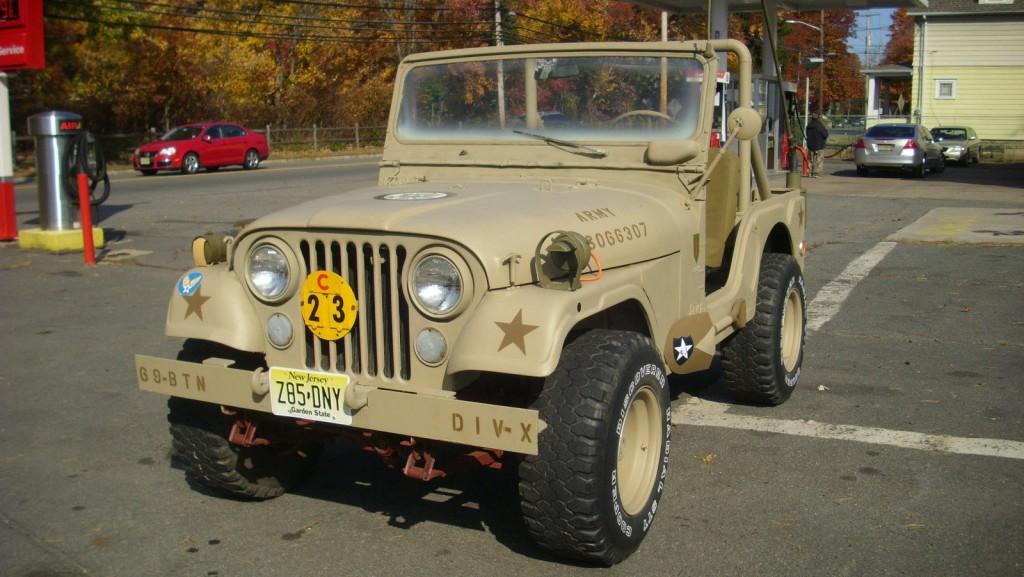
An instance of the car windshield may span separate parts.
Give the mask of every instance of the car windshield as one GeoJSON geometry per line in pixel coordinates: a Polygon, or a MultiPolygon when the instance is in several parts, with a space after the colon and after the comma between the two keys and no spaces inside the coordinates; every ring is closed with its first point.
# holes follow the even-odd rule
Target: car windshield
{"type": "Polygon", "coordinates": [[[405,78],[398,120],[399,138],[415,140],[501,140],[520,141],[538,133],[567,140],[647,141],[653,138],[687,138],[693,135],[700,118],[703,65],[690,57],[602,56],[596,57],[521,58],[423,65],[412,69],[405,78]]]}
{"type": "Polygon", "coordinates": [[[967,138],[966,130],[962,128],[936,128],[931,131],[936,139],[942,140],[946,139],[955,140],[966,140],[967,138]]]}
{"type": "Polygon", "coordinates": [[[873,138],[903,138],[907,139],[914,138],[914,126],[901,126],[877,125],[867,131],[866,136],[873,138]]]}
{"type": "Polygon", "coordinates": [[[196,126],[184,126],[175,128],[161,137],[161,140],[165,141],[180,140],[190,140],[196,138],[202,130],[202,127],[196,126]]]}

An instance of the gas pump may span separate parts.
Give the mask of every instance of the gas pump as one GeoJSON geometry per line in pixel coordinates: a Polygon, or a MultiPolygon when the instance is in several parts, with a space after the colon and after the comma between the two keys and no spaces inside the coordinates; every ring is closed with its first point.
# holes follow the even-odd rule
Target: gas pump
{"type": "Polygon", "coordinates": [[[63,162],[64,168],[64,190],[73,204],[79,204],[79,198],[77,180],[78,174],[83,173],[88,177],[88,189],[91,206],[96,206],[102,203],[110,196],[110,182],[106,167],[105,158],[98,140],[88,131],[83,131],[72,136],[65,149],[63,162]],[[102,186],[97,190],[101,182],[102,186]]]}

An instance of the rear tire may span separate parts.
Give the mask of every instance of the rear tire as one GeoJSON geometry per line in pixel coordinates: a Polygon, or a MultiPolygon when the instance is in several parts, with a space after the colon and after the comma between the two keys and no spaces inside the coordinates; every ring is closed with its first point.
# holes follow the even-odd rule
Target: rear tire
{"type": "Polygon", "coordinates": [[[766,253],[762,257],[755,314],[745,327],[727,341],[722,349],[722,365],[725,382],[733,397],[740,401],[761,405],[778,405],[786,401],[794,390],[800,376],[806,327],[806,312],[803,276],[795,260],[788,254],[766,253]]]}
{"type": "MultiPolygon", "coordinates": [[[[269,446],[244,447],[227,441],[234,419],[222,413],[218,405],[171,396],[168,401],[168,419],[175,457],[185,470],[188,479],[225,494],[246,499],[263,500],[276,497],[296,486],[308,477],[322,449],[322,445],[316,442],[288,443],[275,443],[269,446]]],[[[186,341],[178,359],[200,363],[204,358],[225,356],[225,347],[199,341],[186,341]]],[[[269,438],[273,442],[276,422],[261,421],[257,436],[269,438]]]]}
{"type": "Polygon", "coordinates": [[[246,170],[252,170],[258,168],[260,161],[258,152],[254,149],[250,149],[246,152],[243,163],[243,168],[246,170]]]}
{"type": "Polygon", "coordinates": [[[535,405],[547,427],[539,437],[539,454],[527,457],[521,462],[519,489],[523,514],[529,533],[542,546],[560,555],[608,565],[623,561],[639,546],[651,525],[661,498],[666,477],[671,430],[669,391],[662,359],[647,337],[637,333],[598,329],[583,334],[564,349],[557,369],[547,380],[535,405]]]}
{"type": "Polygon", "coordinates": [[[914,168],[912,174],[914,178],[924,179],[927,172],[927,157],[924,157],[920,165],[914,168]]]}

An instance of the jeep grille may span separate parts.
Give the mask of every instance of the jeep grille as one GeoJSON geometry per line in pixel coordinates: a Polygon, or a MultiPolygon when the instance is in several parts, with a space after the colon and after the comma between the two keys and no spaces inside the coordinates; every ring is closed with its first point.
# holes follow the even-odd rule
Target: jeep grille
{"type": "Polygon", "coordinates": [[[350,333],[338,341],[330,341],[318,338],[306,327],[304,331],[304,352],[305,366],[310,369],[405,380],[411,379],[411,353],[409,331],[409,307],[402,281],[407,255],[405,247],[376,243],[369,240],[320,238],[300,240],[300,248],[306,276],[313,270],[329,270],[342,276],[353,289],[359,304],[357,320],[350,333]]]}

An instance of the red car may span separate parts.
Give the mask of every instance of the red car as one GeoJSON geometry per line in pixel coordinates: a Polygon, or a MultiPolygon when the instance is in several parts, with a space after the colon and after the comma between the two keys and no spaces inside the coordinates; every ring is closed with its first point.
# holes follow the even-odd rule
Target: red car
{"type": "Polygon", "coordinates": [[[254,132],[239,124],[219,122],[203,122],[176,127],[156,141],[142,145],[135,150],[132,159],[133,167],[144,175],[151,175],[160,170],[179,170],[185,174],[193,174],[201,168],[212,171],[224,166],[239,165],[246,169],[254,169],[270,155],[265,135],[254,132]]]}

